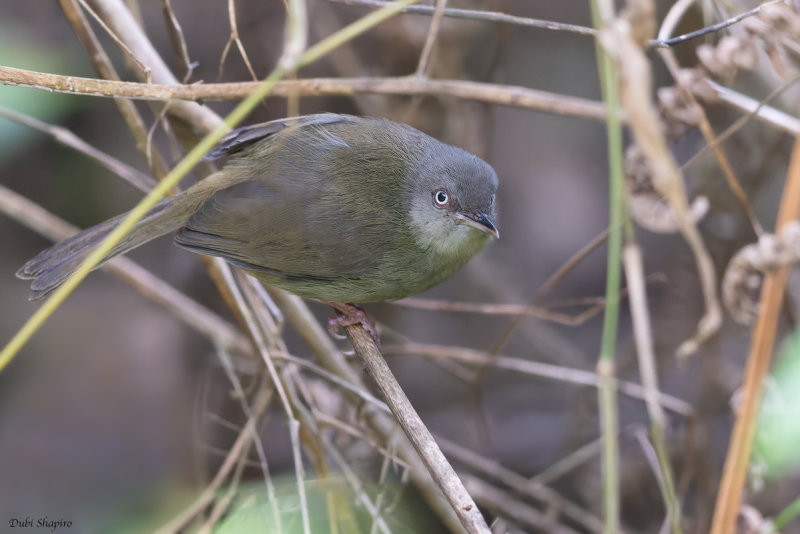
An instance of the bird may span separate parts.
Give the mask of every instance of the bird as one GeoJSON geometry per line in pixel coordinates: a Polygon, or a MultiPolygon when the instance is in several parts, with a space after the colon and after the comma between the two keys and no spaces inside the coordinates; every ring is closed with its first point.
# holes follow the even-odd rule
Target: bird
{"type": "MultiPolygon", "coordinates": [[[[210,160],[225,160],[221,169],[188,188],[157,203],[101,263],[170,232],[178,246],[198,254],[219,257],[253,275],[259,281],[300,296],[327,302],[341,313],[336,327],[365,321],[363,310],[354,305],[403,298],[426,290],[442,282],[499,235],[496,219],[497,174],[488,163],[464,150],[443,143],[407,125],[383,119],[328,113],[321,113],[255,124],[230,131],[206,157],[210,160]]],[[[128,214],[124,214],[87,229],[39,253],[16,272],[19,278],[32,280],[30,300],[42,299],[67,279],[100,241],[128,214]]]]}

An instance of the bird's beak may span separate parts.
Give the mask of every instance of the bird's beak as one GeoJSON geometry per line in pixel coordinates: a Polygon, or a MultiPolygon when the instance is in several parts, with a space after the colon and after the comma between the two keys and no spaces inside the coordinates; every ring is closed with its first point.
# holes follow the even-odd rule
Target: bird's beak
{"type": "Polygon", "coordinates": [[[495,239],[499,239],[499,231],[491,220],[486,214],[479,212],[475,213],[461,212],[456,212],[455,217],[456,223],[467,225],[483,232],[495,239]]]}

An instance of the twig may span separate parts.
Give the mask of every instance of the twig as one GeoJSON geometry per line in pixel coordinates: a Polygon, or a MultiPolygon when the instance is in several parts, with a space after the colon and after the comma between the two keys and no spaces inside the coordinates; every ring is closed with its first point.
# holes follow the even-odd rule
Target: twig
{"type": "MultiPolygon", "coordinates": [[[[257,351],[264,362],[274,388],[277,392],[289,426],[291,446],[294,453],[293,457],[299,498],[301,503],[301,513],[305,534],[310,534],[310,527],[306,502],[303,464],[299,457],[299,443],[297,439],[297,428],[299,424],[294,415],[294,411],[286,393],[284,384],[279,376],[268,348],[265,333],[260,326],[255,314],[251,303],[246,299],[238,283],[231,276],[231,270],[226,270],[222,273],[226,278],[227,285],[232,291],[232,295],[237,305],[238,309],[246,324],[257,351]]],[[[243,279],[239,278],[239,283],[243,279]]]]}
{"type": "MultiPolygon", "coordinates": [[[[704,110],[697,102],[696,98],[683,79],[678,62],[672,50],[658,50],[661,56],[682,91],[691,104],[699,111],[700,121],[698,126],[705,139],[715,156],[729,187],[744,211],[756,235],[760,237],[763,233],[762,227],[748,199],[746,194],[734,172],[731,165],[722,149],[716,141],[713,130],[704,110]]],[[[704,287],[704,293],[708,293],[705,286],[714,281],[704,279],[702,266],[697,265],[701,272],[701,277],[704,287]]],[[[711,295],[705,294],[707,308],[709,308],[711,295]]],[[[699,265],[703,263],[695,251],[699,265]]],[[[683,231],[688,242],[689,236],[683,231]]],[[[706,316],[711,315],[708,310],[706,316]]]]}
{"type": "MultiPolygon", "coordinates": [[[[490,366],[500,369],[580,385],[599,387],[602,379],[597,373],[580,369],[576,369],[501,355],[494,358],[488,353],[468,348],[414,343],[385,345],[382,350],[384,354],[412,354],[430,358],[449,358],[474,365],[483,366],[491,359],[490,366]]],[[[659,396],[660,402],[664,407],[675,413],[688,417],[694,413],[691,404],[662,392],[659,396]]],[[[636,399],[645,400],[645,390],[637,383],[612,379],[611,386],[621,393],[636,399]]]]}
{"type": "Polygon", "coordinates": [[[149,67],[139,59],[127,45],[124,41],[120,39],[113,29],[109,27],[106,23],[86,2],[86,0],[76,0],[104,30],[109,36],[119,47],[123,52],[126,58],[136,66],[147,81],[151,81],[151,73],[149,67]]]}
{"type": "Polygon", "coordinates": [[[503,483],[515,492],[529,497],[533,500],[545,504],[551,511],[562,515],[591,532],[596,532],[602,530],[602,521],[590,512],[573,503],[542,483],[535,482],[505,467],[495,460],[484,457],[458,444],[437,436],[437,441],[449,458],[460,463],[486,477],[503,483]]]}
{"type": "Polygon", "coordinates": [[[174,54],[178,61],[182,80],[186,83],[191,76],[194,65],[190,58],[183,30],[171,4],[171,0],[161,0],[163,14],[165,19],[170,41],[172,45],[174,54]]]}
{"type": "Polygon", "coordinates": [[[609,217],[606,270],[606,301],[599,355],[596,368],[600,381],[598,392],[600,428],[603,446],[601,475],[603,482],[602,503],[605,534],[616,534],[620,529],[620,497],[618,401],[613,385],[615,378],[615,354],[619,313],[620,285],[620,262],[623,226],[627,218],[624,191],[624,182],[622,146],[622,131],[618,113],[620,102],[619,72],[612,59],[612,55],[602,37],[616,21],[614,2],[610,0],[591,0],[592,25],[600,32],[595,44],[600,82],[604,101],[607,106],[607,117],[606,126],[609,167],[609,217]]]}
{"type": "Polygon", "coordinates": [[[544,470],[529,479],[529,483],[534,484],[549,484],[565,475],[580,465],[585,463],[602,453],[603,449],[602,435],[600,438],[592,441],[580,447],[544,470]]]}
{"type": "MultiPolygon", "coordinates": [[[[786,0],[771,0],[760,5],[750,10],[715,24],[678,36],[670,38],[662,38],[659,33],[659,39],[653,40],[649,43],[653,46],[661,48],[668,48],[695,38],[700,37],[724,29],[752,16],[758,15],[763,8],[778,3],[786,3],[786,0]]],[[[674,18],[669,18],[670,21],[674,20],[677,24],[679,17],[676,15],[683,12],[677,9],[674,18]]],[[[680,7],[687,6],[694,2],[683,2],[680,7]]]]}
{"type": "Polygon", "coordinates": [[[258,78],[254,70],[242,43],[238,33],[238,28],[236,20],[235,0],[228,0],[228,14],[230,30],[230,34],[222,53],[219,66],[218,74],[218,78],[221,79],[225,62],[231,46],[235,43],[245,65],[253,80],[257,80],[258,78]]]}
{"type": "MultiPolygon", "coordinates": [[[[269,287],[268,291],[284,312],[287,320],[310,346],[315,356],[325,368],[361,389],[366,389],[360,373],[355,372],[338,349],[328,334],[314,317],[301,298],[276,288],[269,287]]],[[[409,441],[400,439],[396,445],[402,458],[411,466],[411,479],[423,497],[451,532],[461,532],[462,528],[460,522],[432,479],[409,441]]],[[[368,404],[359,409],[370,428],[388,442],[395,440],[398,433],[396,423],[381,410],[368,404]]],[[[360,399],[356,398],[354,402],[359,403],[360,399]]],[[[351,400],[354,394],[350,392],[351,400]]]]}
{"type": "Polygon", "coordinates": [[[549,534],[577,534],[575,530],[558,523],[505,491],[499,489],[472,475],[463,473],[462,477],[469,490],[484,507],[502,516],[506,517],[524,527],[539,532],[545,532],[549,534]]]}
{"type": "MultiPolygon", "coordinates": [[[[66,17],[85,49],[95,69],[102,78],[109,80],[121,80],[118,74],[76,0],[60,0],[60,4],[66,17]]],[[[148,150],[147,134],[143,118],[130,99],[116,98],[114,102],[127,126],[135,139],[137,148],[146,158],[148,165],[156,177],[160,179],[164,177],[168,170],[163,158],[157,150],[148,150]]]]}
{"type": "Polygon", "coordinates": [[[577,315],[569,315],[551,311],[543,307],[532,305],[502,304],[494,304],[474,302],[463,302],[425,299],[412,297],[393,302],[396,305],[424,310],[482,314],[487,315],[498,315],[527,316],[570,326],[580,325],[603,309],[605,301],[585,303],[590,305],[589,309],[577,315]]]}
{"type": "MultiPolygon", "coordinates": [[[[590,36],[596,35],[596,30],[590,27],[511,15],[493,11],[446,8],[443,15],[447,17],[501,23],[525,27],[551,30],[590,36]]],[[[667,48],[723,29],[742,21],[746,18],[757,15],[766,6],[777,3],[785,3],[787,0],[772,0],[753,9],[720,22],[676,37],[652,39],[647,42],[649,47],[667,48]]],[[[329,2],[360,7],[380,7],[391,3],[385,0],[328,0],[329,2]]],[[[433,15],[436,8],[432,6],[421,5],[407,7],[403,13],[426,15],[433,15]]],[[[691,5],[696,0],[688,0],[677,4],[691,5]]],[[[679,21],[677,14],[681,12],[677,10],[673,18],[679,21]]]]}
{"type": "MultiPolygon", "coordinates": [[[[272,523],[277,533],[282,534],[283,529],[280,512],[273,482],[264,448],[255,425],[252,425],[252,442],[255,446],[258,457],[272,515],[272,523]]],[[[217,356],[233,389],[234,397],[238,399],[243,412],[249,421],[256,418],[246,401],[247,397],[236,374],[231,357],[223,348],[217,347],[217,356]]],[[[276,382],[273,387],[279,394],[283,393],[281,388],[282,384],[276,382]]],[[[295,446],[296,442],[291,444],[295,446]]]]}
{"type": "Polygon", "coordinates": [[[680,503],[675,490],[674,477],[665,438],[666,417],[658,400],[659,390],[653,345],[652,333],[643,274],[643,263],[640,249],[635,243],[630,242],[625,245],[623,256],[626,277],[630,290],[630,305],[639,367],[650,423],[650,430],[657,459],[658,474],[667,513],[673,534],[678,534],[682,532],[680,503]]]}
{"type": "Polygon", "coordinates": [[[420,77],[424,77],[440,30],[447,4],[447,0],[436,0],[436,4],[434,8],[425,42],[418,63],[416,71],[416,76],[420,77]]]}
{"type": "MultiPolygon", "coordinates": [[[[382,78],[326,78],[299,80],[286,80],[276,83],[271,94],[283,97],[296,93],[302,96],[326,96],[333,95],[352,96],[360,93],[398,95],[443,95],[512,107],[517,107],[598,120],[605,120],[605,108],[600,102],[517,86],[453,80],[436,80],[412,77],[382,78]]],[[[182,85],[178,83],[150,84],[112,81],[44,73],[0,65],[0,84],[22,86],[62,93],[102,97],[121,97],[145,100],[174,100],[173,105],[192,103],[188,101],[236,100],[248,95],[258,86],[259,82],[247,82],[182,85]]],[[[183,110],[179,106],[169,111],[181,117],[191,116],[191,110],[183,110]]],[[[217,122],[209,122],[203,130],[212,129],[217,122]]]]}
{"type": "Polygon", "coordinates": [[[489,534],[490,530],[478,508],[409,401],[371,337],[361,325],[345,326],[345,331],[367,372],[375,381],[385,400],[404,432],[419,454],[428,471],[448,500],[465,529],[471,534],[481,533],[489,534]]]}
{"type": "MultiPolygon", "coordinates": [[[[121,0],[90,0],[94,9],[112,30],[141,62],[147,66],[151,74],[153,82],[160,84],[175,84],[179,82],[145,34],[143,30],[121,0]]],[[[193,102],[176,101],[170,104],[170,113],[191,123],[199,131],[210,132],[221,123],[221,119],[210,109],[193,102]]]]}
{"type": "Polygon", "coordinates": [[[374,524],[385,534],[389,534],[390,531],[385,521],[380,515],[380,511],[368,496],[359,478],[348,465],[345,459],[328,437],[323,435],[322,440],[326,450],[352,487],[358,499],[365,509],[374,519],[374,524]]]}
{"type": "MultiPolygon", "coordinates": [[[[769,369],[781,306],[788,277],[788,267],[783,267],[767,274],[762,285],[759,307],[760,312],[752,335],[750,348],[742,386],[741,404],[736,417],[717,498],[710,534],[726,534],[733,531],[739,511],[745,478],[757,421],[759,406],[765,379],[769,369]]],[[[776,231],[800,216],[800,136],[795,141],[776,223],[776,231]]]]}
{"type": "Polygon", "coordinates": [[[95,160],[101,165],[143,192],[147,192],[154,187],[157,182],[150,176],[145,174],[117,159],[95,148],[65,128],[47,123],[30,116],[5,107],[0,106],[0,116],[9,120],[14,121],[47,134],[58,142],[75,150],[95,160]]]}
{"type": "MultiPolygon", "coordinates": [[[[577,25],[510,15],[504,13],[481,10],[474,10],[451,8],[445,8],[443,14],[448,17],[502,23],[520,26],[559,31],[593,36],[596,31],[591,28],[577,25]]],[[[382,7],[393,3],[385,0],[328,0],[329,2],[360,7],[382,7]]],[[[435,6],[417,5],[405,8],[402,13],[429,15],[435,14],[435,6]]]]}
{"type": "MultiPolygon", "coordinates": [[[[671,153],[659,125],[658,117],[652,102],[651,73],[649,61],[630,33],[630,26],[620,23],[611,27],[608,32],[601,35],[603,46],[613,55],[618,67],[623,98],[623,105],[629,118],[629,123],[638,147],[648,162],[648,166],[652,173],[653,185],[669,204],[681,233],[692,251],[701,283],[705,309],[692,337],[681,343],[676,352],[679,358],[685,358],[697,351],[700,346],[719,330],[722,320],[722,312],[717,293],[716,270],[691,215],[683,179],[671,153]]],[[[662,54],[669,55],[670,50],[661,50],[662,54]]]]}
{"type": "Polygon", "coordinates": [[[222,485],[230,472],[234,467],[239,457],[249,444],[253,437],[258,417],[263,413],[271,399],[271,392],[262,389],[254,402],[251,410],[254,416],[247,421],[222,464],[213,479],[195,500],[184,511],[158,530],[156,534],[171,534],[179,532],[211,503],[214,499],[218,490],[222,485]]]}
{"type": "Polygon", "coordinates": [[[715,97],[720,101],[747,114],[751,114],[768,124],[778,128],[791,135],[800,135],[800,120],[776,108],[766,105],[765,102],[770,100],[785,90],[792,84],[797,82],[798,78],[794,77],[775,91],[762,100],[756,100],[730,88],[721,85],[710,79],[704,81],[715,93],[715,97]]]}
{"type": "MultiPolygon", "coordinates": [[[[678,532],[683,532],[682,527],[677,498],[674,492],[674,487],[670,488],[671,481],[666,480],[662,462],[659,454],[654,446],[648,438],[647,433],[644,428],[634,429],[634,435],[638,442],[642,450],[646,460],[655,478],[662,495],[667,512],[665,522],[673,533],[678,532]]],[[[661,532],[667,532],[662,527],[661,532]]]]}
{"type": "MultiPolygon", "coordinates": [[[[590,254],[606,241],[608,234],[608,230],[604,230],[585,245],[574,254],[563,264],[540,286],[529,300],[528,304],[532,305],[536,300],[545,296],[571,271],[590,254]]],[[[524,317],[521,314],[511,321],[498,339],[492,346],[490,352],[493,356],[498,354],[506,345],[515,331],[522,323],[524,317]]],[[[487,368],[479,369],[476,382],[480,381],[485,374],[487,368]]]]}

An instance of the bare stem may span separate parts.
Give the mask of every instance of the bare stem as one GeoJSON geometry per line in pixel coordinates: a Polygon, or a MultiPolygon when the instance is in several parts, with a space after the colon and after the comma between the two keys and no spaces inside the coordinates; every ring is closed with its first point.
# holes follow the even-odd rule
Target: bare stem
{"type": "Polygon", "coordinates": [[[479,509],[406,396],[371,337],[361,325],[345,326],[346,333],[367,372],[375,381],[385,400],[404,432],[413,445],[431,475],[451,505],[466,530],[471,534],[489,534],[490,530],[479,509]]]}

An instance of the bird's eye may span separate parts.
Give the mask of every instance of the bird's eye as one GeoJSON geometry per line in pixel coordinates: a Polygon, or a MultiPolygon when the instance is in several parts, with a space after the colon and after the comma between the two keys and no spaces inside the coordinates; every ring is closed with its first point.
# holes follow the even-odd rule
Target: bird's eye
{"type": "Polygon", "coordinates": [[[440,190],[435,191],[433,196],[434,198],[434,202],[437,207],[443,207],[447,205],[449,201],[449,197],[448,192],[442,189],[438,189],[440,190]]]}

